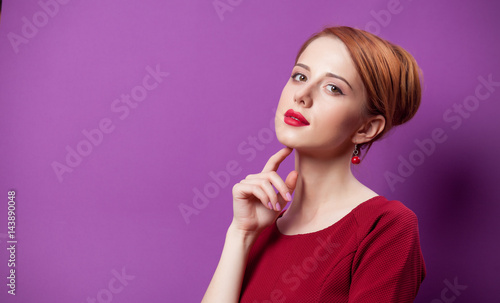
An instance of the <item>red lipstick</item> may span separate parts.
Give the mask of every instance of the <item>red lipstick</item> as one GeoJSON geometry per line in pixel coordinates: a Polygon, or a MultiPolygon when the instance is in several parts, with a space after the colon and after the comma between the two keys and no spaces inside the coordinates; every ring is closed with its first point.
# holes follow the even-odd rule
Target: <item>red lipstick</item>
{"type": "Polygon", "coordinates": [[[292,126],[306,126],[310,124],[300,113],[301,112],[296,112],[291,109],[289,109],[285,114],[284,122],[292,126]]]}

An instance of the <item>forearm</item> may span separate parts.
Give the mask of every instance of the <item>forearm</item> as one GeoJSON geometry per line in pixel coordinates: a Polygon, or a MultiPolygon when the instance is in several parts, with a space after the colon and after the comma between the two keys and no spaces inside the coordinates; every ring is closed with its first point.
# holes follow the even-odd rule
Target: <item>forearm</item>
{"type": "Polygon", "coordinates": [[[248,255],[251,248],[257,236],[244,233],[237,230],[231,225],[228,229],[221,257],[215,272],[203,299],[201,303],[234,303],[238,302],[239,298],[248,255]]]}

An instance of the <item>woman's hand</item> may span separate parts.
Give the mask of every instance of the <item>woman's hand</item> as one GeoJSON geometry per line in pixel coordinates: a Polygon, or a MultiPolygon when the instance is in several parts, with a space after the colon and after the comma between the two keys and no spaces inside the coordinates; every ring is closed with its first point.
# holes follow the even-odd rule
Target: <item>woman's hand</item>
{"type": "Polygon", "coordinates": [[[261,173],[247,176],[244,180],[234,186],[232,191],[233,195],[233,209],[234,215],[232,225],[236,230],[257,236],[263,229],[273,223],[281,211],[291,199],[291,194],[295,188],[298,175],[296,171],[289,172],[285,182],[276,172],[282,161],[292,152],[292,148],[286,147],[270,157],[261,173]]]}
{"type": "Polygon", "coordinates": [[[208,303],[238,302],[247,260],[250,250],[255,240],[264,228],[274,222],[279,214],[279,210],[283,208],[291,198],[291,194],[295,188],[298,172],[292,171],[284,182],[276,172],[280,164],[291,152],[292,148],[283,148],[269,159],[261,173],[254,175],[250,175],[233,187],[233,202],[234,216],[231,225],[228,229],[222,255],[213,277],[202,301],[208,303]],[[278,194],[274,191],[276,187],[278,194]]]}

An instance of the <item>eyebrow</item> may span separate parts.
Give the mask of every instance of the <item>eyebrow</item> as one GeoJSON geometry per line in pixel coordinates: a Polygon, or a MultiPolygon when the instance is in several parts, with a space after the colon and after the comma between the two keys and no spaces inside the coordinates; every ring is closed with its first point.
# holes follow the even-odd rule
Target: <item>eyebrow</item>
{"type": "MultiPolygon", "coordinates": [[[[352,91],[352,88],[348,81],[344,78],[338,75],[328,72],[325,75],[329,77],[333,77],[343,81],[351,88],[352,91]]],[[[306,65],[301,63],[297,63],[296,66],[299,66],[309,71],[310,71],[310,68],[306,65]]]]}

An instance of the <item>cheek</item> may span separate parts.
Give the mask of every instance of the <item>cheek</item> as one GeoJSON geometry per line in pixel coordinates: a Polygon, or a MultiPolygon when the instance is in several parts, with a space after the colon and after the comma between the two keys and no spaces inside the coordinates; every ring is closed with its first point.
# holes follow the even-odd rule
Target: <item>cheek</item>
{"type": "Polygon", "coordinates": [[[276,112],[276,118],[277,120],[278,116],[283,115],[286,110],[285,108],[286,106],[286,97],[282,93],[278,102],[276,112]]]}
{"type": "Polygon", "coordinates": [[[280,104],[285,103],[291,101],[293,101],[293,92],[290,86],[290,84],[291,83],[287,82],[282,91],[280,96],[280,100],[279,102],[280,104]]]}
{"type": "Polygon", "coordinates": [[[286,91],[283,91],[280,97],[277,107],[274,120],[275,130],[277,134],[278,134],[282,125],[284,117],[284,114],[288,108],[287,103],[287,98],[285,92],[286,91]]]}
{"type": "Polygon", "coordinates": [[[339,133],[346,134],[351,134],[356,128],[358,124],[359,117],[358,113],[348,108],[336,108],[334,109],[324,110],[320,113],[323,117],[319,123],[318,127],[326,134],[331,134],[336,137],[339,133]]]}

